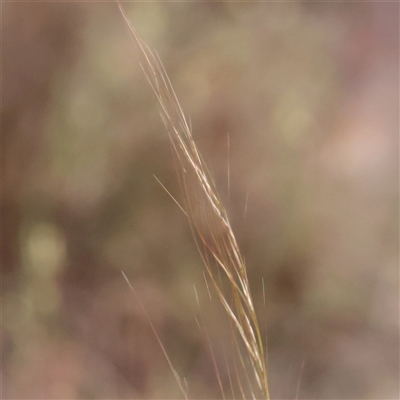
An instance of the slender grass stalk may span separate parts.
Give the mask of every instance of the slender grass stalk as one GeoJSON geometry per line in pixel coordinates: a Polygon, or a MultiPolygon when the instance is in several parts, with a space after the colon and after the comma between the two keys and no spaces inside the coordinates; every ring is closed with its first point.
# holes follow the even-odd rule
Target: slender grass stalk
{"type": "Polygon", "coordinates": [[[208,275],[220,300],[228,315],[234,332],[233,344],[237,350],[238,361],[244,370],[244,376],[239,374],[237,364],[234,365],[239,388],[243,398],[245,398],[244,386],[248,387],[253,398],[257,398],[256,393],[260,393],[265,399],[269,400],[269,394],[264,349],[257,317],[251,295],[245,262],[241,254],[226,211],[211,175],[201,155],[193,138],[191,129],[187,121],[167,73],[157,53],[153,52],[137,34],[127,17],[119,1],[116,0],[120,11],[139,50],[143,59],[142,68],[158,101],[161,117],[169,136],[176,158],[176,168],[183,199],[182,205],[174,198],[187,217],[208,275]],[[246,360],[250,360],[251,370],[258,389],[254,388],[246,367],[246,360]],[[239,337],[244,345],[245,352],[239,342],[239,337]]]}
{"type": "Polygon", "coordinates": [[[177,383],[179,388],[184,396],[185,400],[188,400],[187,391],[183,383],[183,381],[179,376],[179,375],[174,368],[169,356],[159,336],[155,327],[152,322],[150,317],[145,307],[131,284],[129,280],[123,271],[121,271],[123,276],[127,283],[130,289],[135,296],[155,336],[157,341],[160,346],[165,357],[177,383]]]}

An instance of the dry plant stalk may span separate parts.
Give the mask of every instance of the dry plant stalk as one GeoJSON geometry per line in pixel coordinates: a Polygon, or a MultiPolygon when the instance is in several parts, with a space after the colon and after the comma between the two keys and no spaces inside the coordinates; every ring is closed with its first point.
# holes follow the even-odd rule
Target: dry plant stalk
{"type": "MultiPolygon", "coordinates": [[[[157,98],[161,117],[167,131],[176,156],[178,179],[184,199],[182,206],[173,198],[183,211],[187,217],[210,280],[211,280],[218,296],[230,319],[236,333],[233,341],[238,353],[238,358],[244,370],[246,370],[246,357],[250,362],[259,393],[268,400],[269,396],[266,364],[263,344],[250,290],[245,262],[241,254],[224,206],[221,201],[210,173],[196,145],[190,128],[165,69],[158,55],[150,49],[133,28],[118,0],[117,1],[119,8],[133,38],[140,51],[143,58],[142,68],[157,98]],[[243,355],[237,337],[241,337],[247,356],[243,355]],[[223,284],[225,278],[229,285],[223,284]]],[[[235,366],[239,390],[244,399],[246,390],[243,382],[246,382],[253,398],[258,397],[246,371],[245,378],[239,376],[235,366]]]]}

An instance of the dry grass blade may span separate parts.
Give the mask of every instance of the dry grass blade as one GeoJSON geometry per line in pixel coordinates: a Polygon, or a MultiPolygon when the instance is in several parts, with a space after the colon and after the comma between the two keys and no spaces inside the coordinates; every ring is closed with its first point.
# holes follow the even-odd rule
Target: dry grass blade
{"type": "Polygon", "coordinates": [[[149,316],[145,307],[138,296],[134,289],[129,280],[123,271],[121,271],[122,274],[130,289],[136,298],[143,312],[161,348],[170,368],[179,387],[185,399],[188,400],[187,391],[183,385],[182,380],[179,375],[174,368],[169,356],[158,334],[156,329],[153,324],[149,316]]]}
{"type": "MultiPolygon", "coordinates": [[[[226,210],[219,196],[213,180],[193,138],[192,133],[168,76],[158,55],[151,51],[134,30],[118,0],[117,1],[119,8],[134,40],[138,46],[143,58],[142,68],[158,100],[161,117],[169,135],[177,160],[177,169],[179,181],[184,198],[182,207],[188,218],[210,279],[214,286],[217,294],[228,315],[237,334],[242,340],[260,393],[269,400],[266,364],[263,344],[250,290],[245,263],[240,251],[229,221],[226,210]]],[[[238,343],[235,339],[236,349],[238,350],[240,362],[245,369],[245,358],[242,354],[238,343]]],[[[255,398],[254,390],[249,382],[250,391],[255,398]]],[[[238,382],[242,392],[242,382],[238,382]]]]}

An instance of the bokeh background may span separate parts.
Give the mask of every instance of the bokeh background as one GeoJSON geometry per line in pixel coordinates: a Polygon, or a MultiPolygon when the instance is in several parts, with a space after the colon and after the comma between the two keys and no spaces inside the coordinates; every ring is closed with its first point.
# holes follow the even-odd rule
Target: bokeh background
{"type": "MultiPolygon", "coordinates": [[[[263,334],[267,335],[271,397],[277,399],[397,399],[399,395],[399,167],[399,3],[324,3],[190,2],[124,3],[124,8],[138,32],[162,59],[228,210],[245,259],[263,334]]],[[[223,317],[215,297],[210,301],[203,278],[203,267],[184,215],[152,175],[156,176],[179,201],[180,197],[169,140],[159,118],[156,100],[139,66],[140,58],[115,3],[94,2],[2,2],[2,399],[170,399],[183,398],[140,304],[144,307],[178,373],[186,380],[192,400],[222,398],[209,350],[211,344],[223,384],[228,383],[224,343],[230,341],[230,325],[223,317]],[[138,297],[131,292],[120,271],[126,273],[138,297]]]]}

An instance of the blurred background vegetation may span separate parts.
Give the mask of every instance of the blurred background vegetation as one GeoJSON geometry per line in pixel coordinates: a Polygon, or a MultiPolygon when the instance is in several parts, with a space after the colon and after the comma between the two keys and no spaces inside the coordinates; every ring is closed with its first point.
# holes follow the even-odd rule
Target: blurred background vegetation
{"type": "MultiPolygon", "coordinates": [[[[190,2],[123,3],[127,13],[142,38],[160,54],[226,205],[244,256],[263,333],[267,336],[271,396],[275,399],[393,399],[399,396],[398,144],[399,116],[399,3],[274,3],[190,2]]],[[[180,376],[186,378],[191,399],[222,398],[208,348],[211,343],[223,383],[228,385],[225,344],[230,341],[230,324],[223,318],[215,296],[210,302],[203,278],[203,267],[184,215],[152,176],[156,175],[179,201],[180,197],[170,146],[158,113],[156,100],[139,66],[139,56],[115,4],[92,2],[2,3],[2,398],[70,399],[181,398],[179,389],[139,304],[121,275],[123,269],[134,287],[180,376]]]]}

